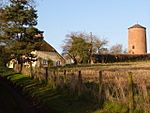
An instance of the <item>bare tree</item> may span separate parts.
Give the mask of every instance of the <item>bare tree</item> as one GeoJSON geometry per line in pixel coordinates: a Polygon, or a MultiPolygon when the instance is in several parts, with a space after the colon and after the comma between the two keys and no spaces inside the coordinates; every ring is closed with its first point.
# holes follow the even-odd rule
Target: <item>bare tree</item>
{"type": "Polygon", "coordinates": [[[108,42],[106,39],[100,39],[96,37],[95,36],[93,43],[93,53],[96,53],[100,54],[105,52],[106,48],[105,47],[108,42]]]}
{"type": "Polygon", "coordinates": [[[128,52],[126,47],[123,51],[124,54],[127,54],[128,52]]]}
{"type": "Polygon", "coordinates": [[[110,49],[110,53],[113,54],[119,54],[123,53],[123,48],[122,44],[115,44],[117,45],[113,45],[110,49]]]}
{"type": "Polygon", "coordinates": [[[106,46],[108,43],[108,41],[107,40],[103,38],[103,39],[100,38],[95,35],[94,36],[91,32],[89,36],[89,34],[86,34],[86,41],[91,44],[91,48],[92,54],[102,54],[106,52],[107,50],[106,46]]]}
{"type": "Polygon", "coordinates": [[[105,53],[109,50],[108,49],[104,47],[107,45],[108,41],[105,39],[101,39],[94,35],[93,36],[91,32],[90,34],[78,32],[74,32],[66,36],[67,37],[64,41],[64,45],[62,46],[63,50],[63,54],[66,53],[75,61],[73,62],[81,62],[85,61],[89,63],[91,62],[92,55],[95,54],[100,54],[105,53]]]}

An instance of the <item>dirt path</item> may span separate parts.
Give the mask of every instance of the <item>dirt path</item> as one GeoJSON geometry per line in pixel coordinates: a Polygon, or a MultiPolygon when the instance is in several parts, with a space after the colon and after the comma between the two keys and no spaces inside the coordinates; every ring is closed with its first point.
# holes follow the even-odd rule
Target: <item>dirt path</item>
{"type": "MultiPolygon", "coordinates": [[[[10,85],[8,81],[0,77],[0,87],[6,91],[4,92],[10,93],[9,96],[10,98],[10,94],[13,98],[12,102],[10,99],[10,101],[6,98],[9,98],[4,96],[6,95],[4,94],[2,95],[0,92],[0,96],[1,94],[0,99],[1,99],[0,102],[3,103],[7,103],[5,104],[9,103],[7,107],[7,105],[5,105],[5,110],[4,107],[2,109],[2,106],[0,106],[0,113],[8,112],[7,111],[8,108],[9,110],[8,109],[9,113],[44,113],[48,113],[46,112],[44,112],[44,109],[43,112],[41,108],[39,108],[39,105],[34,105],[30,103],[32,102],[30,102],[24,98],[21,94],[19,94],[17,90],[10,85]],[[11,108],[10,106],[11,106],[12,104],[12,106],[17,105],[17,108],[14,109],[14,107],[11,108]],[[10,112],[10,109],[12,109],[12,111],[10,112]],[[7,99],[2,99],[5,98],[7,99]],[[7,101],[9,102],[4,102],[7,101]],[[5,97],[1,97],[3,96],[5,97]],[[10,103],[11,102],[13,103],[10,103]]],[[[54,113],[49,111],[47,112],[50,113],[54,113]]]]}

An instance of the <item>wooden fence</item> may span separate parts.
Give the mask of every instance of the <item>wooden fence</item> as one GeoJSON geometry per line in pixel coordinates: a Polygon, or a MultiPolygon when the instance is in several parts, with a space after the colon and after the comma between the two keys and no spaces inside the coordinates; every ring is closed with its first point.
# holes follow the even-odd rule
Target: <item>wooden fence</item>
{"type": "MultiPolygon", "coordinates": [[[[32,73],[33,73],[33,77],[37,78],[40,80],[45,80],[47,84],[49,84],[50,87],[55,88],[60,88],[69,90],[71,94],[80,96],[83,95],[90,95],[95,101],[99,102],[100,108],[103,104],[103,102],[107,100],[113,102],[120,102],[126,104],[129,108],[132,113],[132,110],[136,108],[138,109],[142,109],[145,111],[150,112],[150,70],[146,69],[129,70],[119,69],[121,70],[101,70],[85,69],[81,70],[73,69],[73,68],[65,70],[66,69],[54,69],[42,68],[40,69],[34,69],[32,73]]],[[[24,72],[28,72],[25,69],[24,70],[24,72]]]]}

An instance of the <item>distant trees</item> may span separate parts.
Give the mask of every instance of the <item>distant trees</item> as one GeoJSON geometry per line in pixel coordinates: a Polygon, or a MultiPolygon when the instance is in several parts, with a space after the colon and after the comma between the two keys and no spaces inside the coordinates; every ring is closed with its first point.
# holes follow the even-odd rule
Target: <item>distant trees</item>
{"type": "Polygon", "coordinates": [[[88,61],[87,60],[89,59],[90,46],[91,47],[90,43],[86,42],[85,37],[86,36],[82,33],[72,33],[68,35],[67,34],[67,38],[64,43],[63,48],[63,53],[68,55],[68,56],[72,58],[75,64],[79,63],[83,63],[88,61]]]}
{"type": "Polygon", "coordinates": [[[99,53],[103,53],[106,49],[104,48],[108,41],[104,40],[105,39],[101,40],[95,36],[90,34],[82,33],[76,32],[78,33],[72,33],[68,35],[67,34],[67,38],[64,42],[64,45],[62,46],[63,50],[63,54],[67,54],[70,58],[72,58],[75,64],[80,63],[90,63],[91,59],[91,55],[94,54],[99,53]]]}
{"type": "Polygon", "coordinates": [[[37,34],[42,33],[42,32],[38,30],[35,26],[37,25],[37,12],[31,3],[32,0],[9,0],[8,4],[3,6],[4,7],[0,7],[0,42],[4,42],[6,45],[7,51],[9,51],[11,58],[16,58],[19,64],[22,64],[26,59],[24,58],[30,58],[32,57],[31,52],[32,51],[39,48],[40,44],[40,43],[43,38],[36,37],[37,34]],[[23,55],[24,57],[22,57],[23,55]]]}
{"type": "Polygon", "coordinates": [[[123,45],[121,44],[116,44],[114,45],[110,48],[109,53],[114,54],[118,54],[127,53],[127,50],[125,49],[123,49],[123,45]]]}
{"type": "Polygon", "coordinates": [[[103,54],[107,52],[107,48],[105,47],[108,43],[109,42],[105,39],[101,39],[96,36],[91,34],[90,37],[88,37],[91,41],[90,42],[92,46],[92,54],[103,54]]]}
{"type": "Polygon", "coordinates": [[[115,44],[117,45],[113,45],[110,49],[110,53],[113,54],[119,54],[123,53],[123,46],[120,44],[115,44]]]}
{"type": "Polygon", "coordinates": [[[127,50],[123,48],[122,44],[116,44],[112,46],[109,48],[105,47],[108,45],[108,41],[105,39],[101,39],[91,33],[90,34],[78,32],[74,32],[69,34],[68,33],[66,40],[65,38],[64,43],[62,47],[63,49],[63,54],[67,55],[68,56],[73,60],[75,64],[87,63],[91,63],[92,59],[92,55],[95,54],[118,54],[127,53],[127,50]]]}

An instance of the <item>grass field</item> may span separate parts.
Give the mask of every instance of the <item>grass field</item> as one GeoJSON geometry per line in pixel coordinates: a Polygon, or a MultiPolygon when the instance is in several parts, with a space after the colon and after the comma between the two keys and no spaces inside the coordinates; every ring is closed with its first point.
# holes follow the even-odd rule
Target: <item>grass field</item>
{"type": "MultiPolygon", "coordinates": [[[[18,74],[11,70],[7,69],[3,69],[1,72],[2,77],[6,78],[14,84],[18,89],[22,91],[23,95],[29,98],[33,98],[31,99],[37,104],[41,104],[49,109],[53,109],[55,111],[59,113],[127,113],[129,112],[128,107],[128,105],[125,105],[121,103],[112,102],[108,102],[108,101],[104,103],[101,109],[100,108],[98,103],[94,101],[94,98],[89,95],[85,95],[85,94],[78,96],[74,94],[71,90],[58,88],[54,87],[50,84],[46,84],[44,80],[42,81],[37,80],[39,79],[34,79],[28,76],[22,75],[23,74],[18,74]]],[[[146,68],[150,67],[149,63],[132,63],[134,64],[128,63],[124,63],[126,64],[118,64],[120,65],[114,64],[104,64],[104,67],[101,68],[107,68],[108,70],[108,67],[114,69],[118,68],[123,68],[128,69],[132,67],[137,68],[146,68]]],[[[144,111],[140,110],[135,110],[134,113],[144,113],[144,111]]],[[[98,65],[95,65],[96,68],[98,68],[98,65]]],[[[15,107],[15,102],[14,104],[14,109],[15,107]]],[[[12,100],[13,102],[13,99],[9,99],[12,100]]],[[[89,68],[91,68],[90,65],[89,68]]],[[[6,89],[1,89],[4,90],[6,89]]]]}

